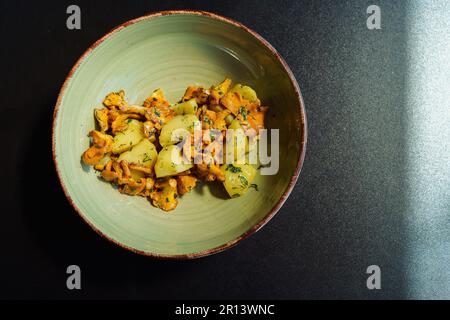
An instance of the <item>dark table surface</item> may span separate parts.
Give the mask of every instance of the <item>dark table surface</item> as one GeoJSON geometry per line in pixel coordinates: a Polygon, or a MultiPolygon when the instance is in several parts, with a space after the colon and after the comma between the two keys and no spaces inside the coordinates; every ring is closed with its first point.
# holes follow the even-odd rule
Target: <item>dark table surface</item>
{"type": "Polygon", "coordinates": [[[366,8],[374,1],[242,1],[62,1],[54,2],[4,1],[0,2],[1,57],[2,139],[0,298],[143,298],[147,299],[248,298],[450,298],[450,155],[449,36],[449,1],[408,2],[404,1],[375,1],[381,9],[382,30],[368,30],[366,8]],[[276,217],[258,233],[226,252],[193,261],[157,261],[128,252],[102,239],[83,223],[64,197],[53,169],[50,140],[52,112],[59,89],[71,67],[88,46],[118,24],[151,11],[185,8],[211,11],[238,20],[261,34],[280,52],[292,69],[300,85],[307,109],[309,136],[305,162],[295,189],[276,217]],[[82,291],[66,289],[66,267],[72,264],[80,265],[82,272],[82,291]],[[66,28],[66,7],[73,3],[81,7],[82,29],[71,31],[66,28]],[[366,268],[374,264],[381,268],[381,290],[368,290],[366,268]]]}

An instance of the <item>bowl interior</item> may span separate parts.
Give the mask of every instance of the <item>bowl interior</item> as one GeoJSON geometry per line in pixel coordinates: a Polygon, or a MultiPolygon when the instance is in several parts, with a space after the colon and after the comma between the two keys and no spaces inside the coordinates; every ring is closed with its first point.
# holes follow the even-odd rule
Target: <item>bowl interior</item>
{"type": "Polygon", "coordinates": [[[54,151],[58,171],[65,190],[84,219],[109,238],[127,247],[149,254],[167,256],[197,254],[236,241],[240,236],[263,220],[284,194],[296,169],[301,150],[301,118],[298,98],[294,86],[282,65],[272,52],[252,35],[241,28],[228,22],[202,15],[188,13],[148,17],[118,29],[96,46],[82,59],[62,93],[54,126],[54,151]],[[270,176],[258,175],[255,182],[259,187],[258,191],[252,189],[242,198],[229,199],[219,184],[202,184],[192,192],[182,197],[176,210],[167,213],[155,208],[145,198],[122,195],[109,184],[99,179],[92,168],[81,165],[80,156],[89,144],[87,133],[95,127],[93,112],[94,107],[101,107],[101,102],[108,92],[124,89],[129,103],[140,104],[155,88],[162,88],[171,102],[177,102],[188,85],[201,84],[208,87],[226,78],[251,86],[255,89],[263,104],[271,107],[266,121],[267,127],[280,129],[280,162],[278,174],[270,176]]]}

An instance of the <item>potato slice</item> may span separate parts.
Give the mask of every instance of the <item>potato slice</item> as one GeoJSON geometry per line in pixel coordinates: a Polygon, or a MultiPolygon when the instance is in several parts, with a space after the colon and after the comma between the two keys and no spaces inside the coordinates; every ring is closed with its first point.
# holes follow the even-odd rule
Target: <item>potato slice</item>
{"type": "Polygon", "coordinates": [[[223,96],[220,101],[223,106],[224,106],[234,114],[232,115],[237,115],[241,107],[247,107],[252,103],[259,102],[255,91],[251,87],[242,85],[241,84],[237,84],[223,96]]]}
{"type": "Polygon", "coordinates": [[[188,170],[193,167],[193,163],[186,163],[181,151],[178,147],[174,145],[170,145],[165,147],[159,152],[155,166],[155,172],[157,178],[175,175],[181,172],[188,170]]]}
{"type": "Polygon", "coordinates": [[[130,150],[123,153],[119,156],[118,161],[119,162],[123,160],[127,161],[129,163],[133,163],[141,165],[146,167],[153,168],[156,162],[158,154],[156,148],[153,143],[146,139],[143,139],[136,145],[130,150]]]}
{"type": "Polygon", "coordinates": [[[185,115],[177,115],[166,124],[162,128],[159,139],[160,145],[164,147],[166,146],[176,144],[184,139],[183,132],[188,132],[192,134],[197,124],[200,129],[200,123],[198,119],[195,115],[191,114],[185,115]],[[185,129],[183,130],[177,130],[179,129],[185,129]]]}
{"type": "Polygon", "coordinates": [[[143,127],[143,123],[137,120],[133,119],[128,119],[127,123],[128,127],[123,131],[117,133],[114,137],[114,141],[112,151],[113,153],[118,154],[122,153],[122,152],[130,150],[133,146],[137,145],[141,140],[145,138],[143,127]]]}
{"type": "Polygon", "coordinates": [[[242,98],[251,102],[256,101],[257,99],[257,95],[256,93],[251,87],[239,84],[237,84],[229,91],[231,92],[235,92],[239,93],[242,98]]]}
{"type": "MultiPolygon", "coordinates": [[[[127,161],[128,163],[132,163],[144,166],[153,169],[157,159],[158,154],[156,148],[153,143],[146,139],[144,139],[136,145],[129,151],[127,151],[121,154],[118,159],[119,162],[123,160],[127,161]]],[[[130,171],[132,178],[136,181],[145,176],[143,172],[131,169],[130,171]]]]}
{"type": "Polygon", "coordinates": [[[253,181],[255,177],[257,171],[252,165],[246,164],[225,164],[221,166],[221,169],[224,173],[225,177],[224,186],[227,192],[230,196],[232,198],[240,196],[247,192],[253,181]]]}
{"type": "Polygon", "coordinates": [[[172,106],[172,108],[176,113],[177,115],[190,114],[195,114],[198,108],[198,105],[195,98],[193,98],[189,100],[184,102],[178,103],[172,106]]]}

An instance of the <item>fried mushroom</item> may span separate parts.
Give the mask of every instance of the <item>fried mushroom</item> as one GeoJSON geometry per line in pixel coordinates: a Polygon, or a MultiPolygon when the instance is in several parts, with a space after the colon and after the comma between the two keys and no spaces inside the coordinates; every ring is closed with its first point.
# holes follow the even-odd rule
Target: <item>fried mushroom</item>
{"type": "Polygon", "coordinates": [[[198,178],[193,175],[180,175],[178,176],[177,177],[177,190],[180,195],[182,195],[191,191],[196,185],[198,178]]]}
{"type": "Polygon", "coordinates": [[[125,94],[124,90],[120,90],[119,92],[112,92],[107,95],[104,100],[103,103],[106,107],[110,108],[116,107],[120,109],[125,108],[129,105],[128,104],[125,100],[125,94]]]}
{"type": "Polygon", "coordinates": [[[156,182],[152,192],[150,192],[150,198],[152,201],[153,205],[165,211],[169,211],[175,209],[178,203],[177,180],[172,178],[168,178],[170,179],[159,180],[156,182]]]}
{"type": "Polygon", "coordinates": [[[94,115],[99,125],[101,132],[105,132],[109,129],[108,118],[108,109],[95,109],[94,111],[94,115]]]}
{"type": "Polygon", "coordinates": [[[82,160],[85,164],[90,165],[97,165],[104,156],[112,150],[113,139],[110,135],[94,130],[89,133],[92,139],[92,146],[85,151],[82,156],[82,160]]]}

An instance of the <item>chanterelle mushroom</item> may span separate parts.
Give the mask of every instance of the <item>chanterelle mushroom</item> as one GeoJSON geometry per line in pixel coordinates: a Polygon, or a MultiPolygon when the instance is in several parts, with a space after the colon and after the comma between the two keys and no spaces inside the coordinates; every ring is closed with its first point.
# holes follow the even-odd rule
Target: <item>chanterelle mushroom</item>
{"type": "Polygon", "coordinates": [[[112,168],[113,160],[110,160],[106,165],[104,169],[101,173],[102,178],[106,180],[106,181],[113,182],[118,178],[118,176],[116,172],[112,171],[112,168]]]}
{"type": "Polygon", "coordinates": [[[182,195],[189,192],[195,187],[197,182],[197,178],[193,175],[181,175],[177,177],[177,189],[179,194],[182,195]]]}
{"type": "Polygon", "coordinates": [[[202,179],[206,181],[213,181],[217,180],[220,181],[224,181],[225,179],[224,173],[223,173],[217,165],[213,164],[207,164],[201,163],[203,164],[196,164],[195,167],[198,176],[202,179]]]}
{"type": "Polygon", "coordinates": [[[93,146],[98,147],[103,147],[105,148],[105,152],[110,152],[112,148],[113,141],[113,137],[105,133],[100,132],[93,129],[90,133],[91,138],[92,136],[93,142],[93,146]]]}
{"type": "Polygon", "coordinates": [[[102,132],[106,132],[107,131],[109,127],[108,122],[108,109],[95,109],[94,114],[97,121],[99,125],[102,132]]]}
{"type": "Polygon", "coordinates": [[[122,112],[126,113],[137,114],[143,116],[145,116],[145,114],[148,108],[141,106],[137,106],[133,105],[131,106],[127,106],[120,109],[122,112]]]}
{"type": "Polygon", "coordinates": [[[173,118],[175,115],[175,111],[170,107],[170,103],[166,100],[164,95],[161,89],[156,89],[144,102],[144,106],[146,109],[145,115],[146,119],[151,121],[154,123],[154,127],[158,130],[160,130],[162,125],[163,125],[173,118]]]}
{"type": "Polygon", "coordinates": [[[123,131],[128,127],[128,119],[139,119],[140,117],[139,115],[133,114],[121,114],[117,116],[116,116],[114,120],[112,121],[111,126],[111,130],[113,134],[123,131]]]}
{"type": "Polygon", "coordinates": [[[141,193],[141,192],[145,190],[147,184],[145,178],[142,178],[138,181],[132,180],[132,179],[128,181],[128,183],[119,188],[119,191],[126,194],[133,195],[137,195],[141,193]]]}
{"type": "Polygon", "coordinates": [[[112,148],[113,140],[112,136],[106,134],[95,130],[90,131],[90,135],[92,138],[93,142],[92,146],[83,153],[82,158],[83,162],[88,165],[94,165],[98,164],[101,159],[108,153],[111,152],[112,148]]]}
{"type": "Polygon", "coordinates": [[[154,205],[159,208],[163,210],[168,211],[175,209],[178,203],[177,185],[177,181],[172,178],[168,179],[162,180],[156,182],[152,192],[150,192],[150,197],[154,205]]]}
{"type": "Polygon", "coordinates": [[[125,108],[129,105],[127,103],[125,100],[125,93],[122,89],[118,92],[112,92],[108,94],[105,98],[103,102],[104,105],[109,108],[116,107],[120,109],[125,108]]]}
{"type": "Polygon", "coordinates": [[[99,162],[103,157],[105,153],[103,149],[103,148],[90,147],[90,148],[85,151],[82,156],[82,159],[85,164],[90,165],[95,165],[99,163],[99,162]]]}

